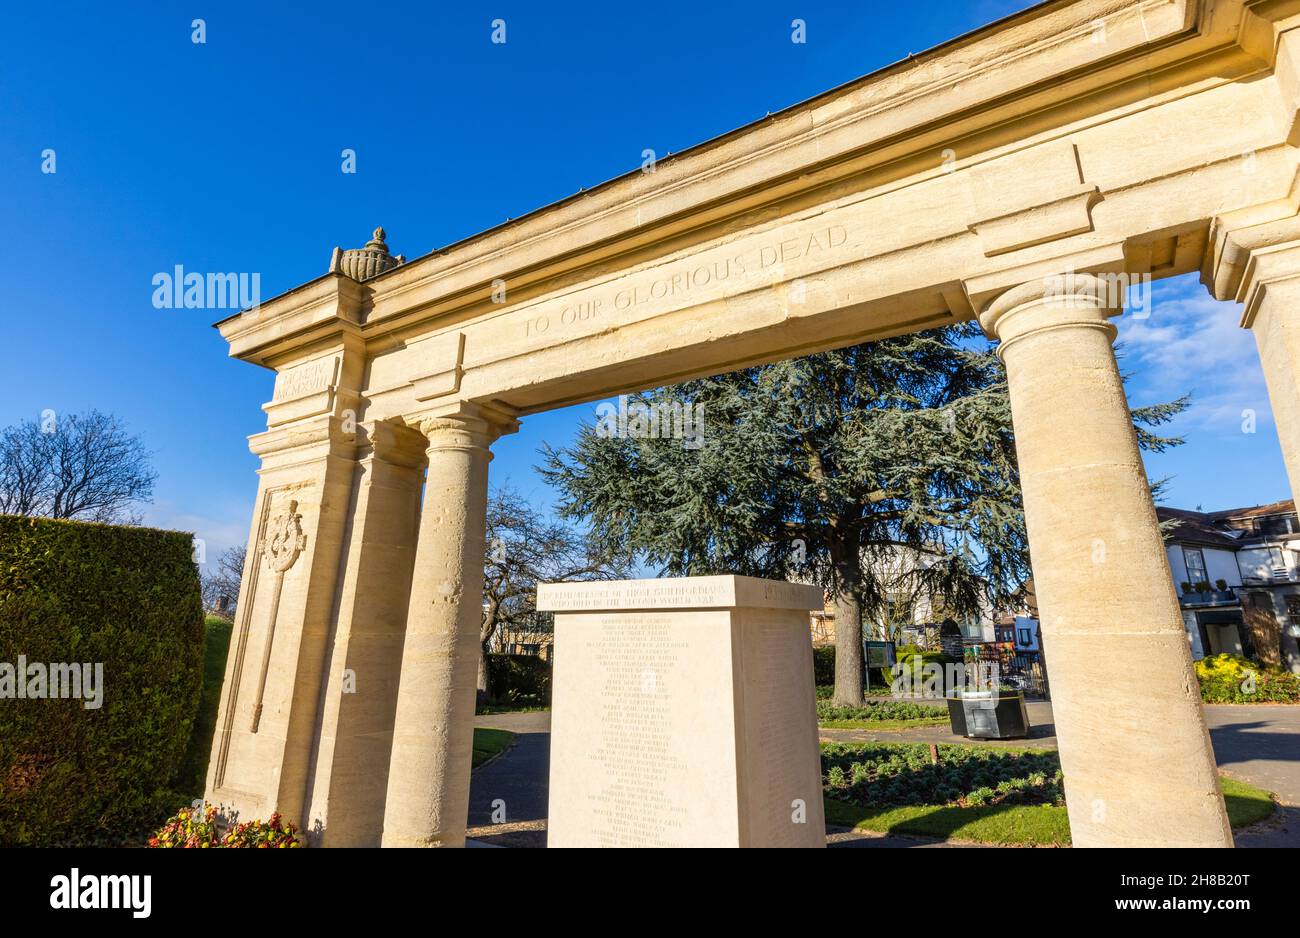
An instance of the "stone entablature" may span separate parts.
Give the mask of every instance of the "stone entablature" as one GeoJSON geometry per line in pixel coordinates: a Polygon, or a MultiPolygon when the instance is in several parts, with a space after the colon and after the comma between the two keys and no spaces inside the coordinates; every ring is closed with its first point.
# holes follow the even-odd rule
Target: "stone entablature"
{"type": "Polygon", "coordinates": [[[972,316],[987,297],[1070,258],[1078,271],[1103,267],[1166,275],[1198,268],[1210,220],[1225,211],[1287,198],[1294,175],[1282,128],[1286,106],[1267,83],[1241,81],[1269,69],[1258,16],[1233,5],[1168,2],[1130,4],[1073,3],[951,44],[659,163],[654,174],[631,174],[357,285],[335,273],[221,324],[235,355],[272,366],[287,346],[351,322],[366,339],[373,372],[365,390],[376,419],[388,419],[419,404],[411,376],[461,370],[458,394],[525,413],[626,388],[750,363],[781,333],[781,341],[810,350],[972,316]],[[681,347],[686,318],[709,317],[711,343],[681,347]],[[576,382],[569,366],[575,355],[605,363],[576,382]],[[1027,243],[1008,242],[993,230],[1015,231],[1027,243]],[[1242,154],[1252,154],[1251,173],[1242,171],[1242,154]],[[502,283],[506,302],[492,302],[502,283]]]}

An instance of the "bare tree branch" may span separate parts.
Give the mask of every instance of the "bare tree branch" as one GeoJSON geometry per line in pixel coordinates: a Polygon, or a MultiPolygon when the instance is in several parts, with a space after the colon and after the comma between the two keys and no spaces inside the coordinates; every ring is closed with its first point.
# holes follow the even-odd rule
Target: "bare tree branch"
{"type": "Polygon", "coordinates": [[[573,527],[542,517],[515,489],[501,488],[490,494],[487,513],[484,602],[480,639],[483,650],[479,672],[479,691],[489,693],[486,653],[504,630],[535,634],[549,632],[552,627],[549,615],[538,613],[535,608],[537,583],[617,579],[629,576],[631,561],[611,556],[573,527]]]}
{"type": "Polygon", "coordinates": [[[136,505],[150,500],[156,476],[149,463],[150,455],[139,438],[128,433],[120,419],[93,409],[84,414],[19,423],[0,432],[0,512],[112,523],[139,523],[136,505]]]}

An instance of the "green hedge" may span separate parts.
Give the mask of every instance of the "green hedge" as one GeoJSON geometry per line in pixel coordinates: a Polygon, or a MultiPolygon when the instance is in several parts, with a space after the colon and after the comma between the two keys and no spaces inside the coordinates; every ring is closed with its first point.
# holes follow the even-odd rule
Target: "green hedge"
{"type": "Polygon", "coordinates": [[[198,574],[192,558],[192,538],[185,533],[0,515],[0,665],[15,667],[21,654],[29,663],[103,664],[100,707],[88,710],[83,699],[0,699],[0,845],[68,845],[111,842],[151,821],[165,803],[186,747],[199,698],[204,633],[198,574]]]}
{"type": "Polygon", "coordinates": [[[551,702],[551,688],[552,668],[550,662],[537,656],[500,654],[488,654],[488,675],[491,702],[527,706],[549,706],[551,702]]]}
{"type": "Polygon", "coordinates": [[[815,685],[822,686],[833,685],[835,678],[835,647],[831,645],[813,646],[813,657],[815,685]]]}

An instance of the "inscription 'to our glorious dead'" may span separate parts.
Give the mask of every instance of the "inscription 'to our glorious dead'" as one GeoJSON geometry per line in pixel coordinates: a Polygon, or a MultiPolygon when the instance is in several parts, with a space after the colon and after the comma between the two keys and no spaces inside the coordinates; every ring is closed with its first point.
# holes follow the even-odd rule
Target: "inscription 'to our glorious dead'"
{"type": "Polygon", "coordinates": [[[714,260],[699,260],[684,263],[659,276],[600,295],[586,295],[564,303],[556,313],[529,317],[524,324],[525,337],[545,335],[555,324],[564,327],[597,320],[610,312],[626,312],[649,302],[688,295],[693,291],[703,291],[722,282],[740,278],[842,246],[847,242],[847,231],[842,225],[832,225],[809,233],[761,245],[754,249],[714,260]]]}

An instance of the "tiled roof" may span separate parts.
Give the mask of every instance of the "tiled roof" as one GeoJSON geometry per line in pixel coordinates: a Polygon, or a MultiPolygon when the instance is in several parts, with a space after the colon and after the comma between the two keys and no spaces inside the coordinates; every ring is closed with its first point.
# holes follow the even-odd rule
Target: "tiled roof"
{"type": "Polygon", "coordinates": [[[1157,515],[1160,521],[1177,520],[1178,524],[1173,530],[1171,536],[1175,541],[1196,543],[1230,549],[1239,548],[1242,538],[1241,534],[1234,536],[1228,532],[1232,530],[1208,513],[1157,506],[1157,515]]]}
{"type": "Polygon", "coordinates": [[[1261,517],[1271,515],[1291,513],[1295,511],[1295,504],[1293,500],[1285,500],[1263,505],[1231,509],[1208,513],[1207,517],[1217,520],[1241,519],[1261,517]]]}
{"type": "Polygon", "coordinates": [[[1250,534],[1233,534],[1234,528],[1227,522],[1295,512],[1293,500],[1286,500],[1259,506],[1238,508],[1212,512],[1202,512],[1157,506],[1157,516],[1162,521],[1176,519],[1179,523],[1172,533],[1172,538],[1177,541],[1197,543],[1218,547],[1237,549],[1250,534]]]}

